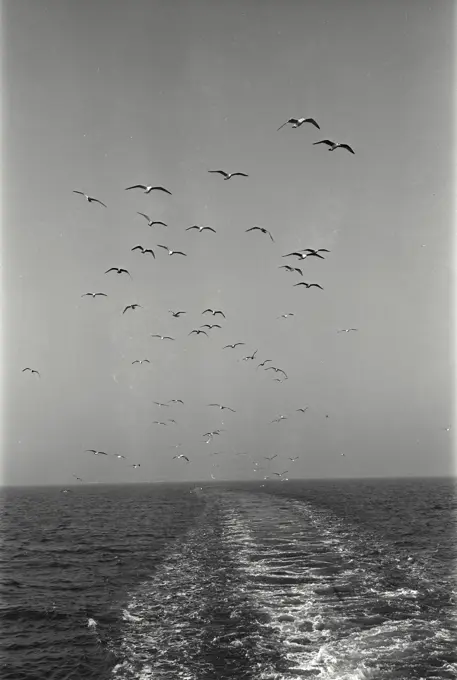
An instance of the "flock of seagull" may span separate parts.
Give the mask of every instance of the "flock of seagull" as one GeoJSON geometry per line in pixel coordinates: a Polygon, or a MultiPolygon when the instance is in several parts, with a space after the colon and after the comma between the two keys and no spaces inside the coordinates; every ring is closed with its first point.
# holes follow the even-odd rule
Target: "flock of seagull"
{"type": "MultiPolygon", "coordinates": [[[[307,248],[296,250],[281,256],[285,258],[295,257],[300,262],[312,257],[322,260],[326,259],[324,255],[331,252],[325,248],[307,248]]],[[[273,371],[275,376],[273,380],[281,383],[289,378],[284,368],[273,365],[273,360],[268,358],[258,363],[256,370],[261,368],[266,372],[273,371]]],[[[135,184],[126,188],[125,191],[140,190],[147,195],[157,192],[171,196],[172,192],[160,185],[135,184]]],[[[287,125],[296,129],[307,123],[320,130],[319,124],[312,118],[290,118],[279,127],[278,131],[287,125]]],[[[354,151],[348,144],[335,142],[327,138],[314,142],[314,145],[326,145],[329,151],[344,149],[354,155],[354,151]]],[[[223,329],[219,323],[206,323],[191,330],[188,335],[204,335],[208,337],[213,329],[223,329]]],[[[249,174],[242,172],[229,172],[220,169],[207,171],[211,174],[221,175],[225,182],[236,177],[249,178],[249,174]]],[[[95,456],[112,457],[128,461],[127,456],[91,448],[84,451],[95,456]]],[[[79,190],[73,190],[74,194],[80,195],[90,204],[97,204],[106,209],[106,204],[97,198],[79,190]]],[[[216,320],[226,320],[224,310],[207,308],[202,311],[202,316],[210,315],[216,320]]],[[[156,250],[137,244],[130,251],[149,256],[156,260],[156,250]]],[[[268,237],[274,243],[274,237],[268,229],[256,225],[246,229],[246,233],[257,232],[268,237]]],[[[153,219],[145,212],[136,212],[145,219],[149,227],[159,226],[168,227],[167,223],[153,219]]],[[[125,275],[132,278],[129,269],[113,266],[106,270],[105,274],[125,275]]],[[[216,233],[216,229],[210,226],[196,224],[186,228],[185,231],[197,230],[200,234],[206,231],[216,233]]],[[[182,257],[187,257],[186,253],[180,250],[174,250],[163,244],[159,244],[155,247],[166,251],[168,256],[178,255],[182,257]]],[[[217,429],[202,434],[206,444],[210,443],[225,430],[217,429]]],[[[166,409],[178,404],[184,406],[182,399],[171,399],[167,403],[153,402],[159,408],[166,409]]],[[[299,274],[303,279],[303,269],[286,264],[277,266],[288,273],[299,274]]],[[[303,286],[306,290],[313,288],[324,290],[319,283],[299,281],[293,287],[303,286]]],[[[236,413],[235,409],[219,403],[210,403],[208,407],[236,413]]],[[[162,420],[155,420],[152,424],[160,426],[178,423],[174,418],[162,420]]],[[[108,297],[106,292],[86,292],[80,297],[108,297]]],[[[139,303],[131,303],[123,309],[122,314],[142,308],[139,303]]],[[[150,336],[163,341],[175,341],[175,337],[155,333],[150,336]]],[[[190,458],[183,453],[176,453],[171,459],[191,463],[190,458]]],[[[283,481],[287,481],[286,475],[288,470],[271,472],[271,475],[283,481]]],[[[246,344],[240,341],[224,345],[221,350],[235,349],[246,344]]],[[[258,352],[256,348],[252,353],[240,358],[239,361],[255,361],[258,352]]],[[[186,314],[185,310],[171,310],[167,310],[176,320],[186,314]]],[[[40,377],[40,371],[27,366],[22,370],[40,377]]],[[[148,358],[132,360],[132,365],[152,362],[148,358]]],[[[270,423],[279,423],[287,420],[288,416],[280,415],[270,423]]],[[[356,332],[357,328],[338,329],[338,333],[356,332]]],[[[255,472],[262,470],[259,460],[253,462],[255,472]]],[[[278,458],[278,454],[262,457],[270,462],[278,458]]],[[[306,414],[307,407],[296,408],[296,413],[306,414]]],[[[277,318],[287,318],[295,315],[290,311],[277,318]]],[[[299,456],[287,458],[292,464],[298,460],[299,456]]],[[[141,467],[140,462],[128,465],[135,469],[141,467]]],[[[247,455],[246,452],[235,452],[235,455],[247,455]]],[[[83,478],[73,475],[80,482],[84,482],[83,478]]],[[[172,447],[178,449],[181,443],[172,447]]],[[[215,452],[211,455],[217,455],[221,452],[215,452]]],[[[271,476],[264,476],[265,481],[271,476]]],[[[65,494],[70,490],[64,489],[65,494]]],[[[215,478],[211,472],[211,479],[215,478]]]]}

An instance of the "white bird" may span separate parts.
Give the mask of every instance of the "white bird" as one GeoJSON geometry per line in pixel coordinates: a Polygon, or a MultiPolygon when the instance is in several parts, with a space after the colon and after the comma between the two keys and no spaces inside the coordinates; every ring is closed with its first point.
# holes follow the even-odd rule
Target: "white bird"
{"type": "Polygon", "coordinates": [[[328,139],[324,139],[326,140],[321,140],[317,142],[313,143],[313,145],[324,144],[325,144],[329,147],[328,151],[333,151],[337,149],[338,148],[343,148],[349,151],[350,153],[355,154],[355,153],[351,147],[347,144],[343,143],[337,143],[330,140],[328,139]]]}
{"type": "Polygon", "coordinates": [[[264,235],[268,234],[273,243],[274,241],[274,240],[270,231],[263,227],[255,226],[246,230],[246,233],[251,231],[253,230],[257,230],[261,231],[264,235]]]}
{"type": "Polygon", "coordinates": [[[172,457],[174,458],[172,459],[185,459],[188,463],[190,462],[189,458],[185,455],[184,454],[180,454],[172,457]]]}
{"type": "Polygon", "coordinates": [[[139,360],[134,360],[132,363],[132,365],[136,363],[142,364],[143,363],[150,363],[150,361],[146,358],[147,359],[139,360]]]}
{"type": "Polygon", "coordinates": [[[134,303],[134,304],[129,305],[124,308],[123,313],[124,315],[127,310],[132,309],[132,311],[133,311],[138,308],[142,308],[142,306],[138,304],[134,303]]]}
{"type": "Polygon", "coordinates": [[[209,173],[214,173],[223,175],[224,179],[224,180],[228,180],[235,176],[239,176],[248,177],[248,175],[244,173],[240,172],[228,173],[226,171],[220,170],[210,170],[209,173]]]}
{"type": "Polygon", "coordinates": [[[120,459],[126,459],[126,456],[119,454],[111,454],[112,456],[117,458],[120,459]]]}
{"type": "Polygon", "coordinates": [[[92,203],[93,202],[101,204],[102,206],[106,208],[107,207],[104,203],[99,200],[84,193],[85,192],[77,191],[76,190],[72,192],[83,196],[89,203],[92,203]]]}
{"type": "Polygon", "coordinates": [[[291,118],[289,119],[279,127],[277,131],[279,131],[283,127],[288,124],[292,124],[292,128],[296,128],[300,127],[304,122],[309,123],[316,127],[318,129],[320,129],[320,127],[316,121],[312,118],[307,118],[301,117],[303,118],[291,118]]]}
{"type": "Polygon", "coordinates": [[[143,185],[137,184],[139,185],[134,185],[125,189],[125,190],[129,190],[138,188],[144,190],[144,194],[149,194],[151,191],[156,190],[164,192],[170,195],[172,195],[170,191],[165,188],[161,186],[149,186],[143,185]]]}
{"type": "Polygon", "coordinates": [[[180,254],[184,256],[187,256],[184,252],[180,251],[175,251],[171,249],[164,245],[159,245],[158,243],[158,247],[160,247],[168,251],[168,255],[171,256],[174,254],[180,254]]]}
{"type": "Polygon", "coordinates": [[[30,371],[31,373],[32,374],[36,374],[39,378],[40,376],[40,375],[39,371],[36,370],[29,367],[25,367],[27,368],[22,369],[22,372],[30,371]]]}
{"type": "Polygon", "coordinates": [[[155,254],[153,250],[149,248],[144,248],[144,247],[140,245],[137,245],[131,249],[132,252],[137,250],[141,250],[141,254],[151,253],[155,260],[156,257],[155,254]]]}
{"type": "Polygon", "coordinates": [[[289,456],[289,460],[293,462],[297,461],[299,459],[298,455],[297,457],[291,458],[289,456]]]}
{"type": "Polygon", "coordinates": [[[171,340],[176,340],[173,337],[169,336],[164,336],[156,334],[151,334],[151,337],[156,337],[161,339],[162,340],[168,339],[171,340]]]}
{"type": "Polygon", "coordinates": [[[209,226],[202,226],[194,225],[192,226],[187,228],[186,231],[188,230],[197,229],[199,232],[200,233],[205,230],[209,230],[215,233],[216,233],[216,230],[213,228],[209,226]]]}
{"type": "Polygon", "coordinates": [[[271,423],[275,422],[279,422],[285,419],[287,419],[287,417],[283,415],[281,415],[276,419],[274,419],[271,423]]]}
{"type": "Polygon", "coordinates": [[[353,331],[358,331],[358,329],[356,328],[350,328],[346,329],[342,329],[337,331],[337,333],[345,332],[346,333],[353,331]]]}
{"type": "Polygon", "coordinates": [[[136,213],[144,217],[145,217],[148,222],[148,226],[152,227],[153,226],[157,224],[157,225],[161,225],[165,227],[169,226],[165,223],[161,221],[156,221],[152,220],[149,216],[143,213],[140,212],[136,213]]]}
{"type": "Polygon", "coordinates": [[[107,296],[107,294],[100,292],[95,292],[97,293],[92,292],[88,292],[88,293],[82,295],[81,297],[90,296],[91,296],[94,298],[98,296],[107,296]]]}

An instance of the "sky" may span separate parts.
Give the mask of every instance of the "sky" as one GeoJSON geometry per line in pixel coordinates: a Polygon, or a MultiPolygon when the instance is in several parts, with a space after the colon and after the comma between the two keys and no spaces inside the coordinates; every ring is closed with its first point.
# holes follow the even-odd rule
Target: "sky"
{"type": "Polygon", "coordinates": [[[387,477],[446,475],[455,472],[452,423],[454,400],[453,302],[454,3],[449,0],[130,0],[5,0],[2,4],[3,43],[2,100],[2,482],[9,485],[76,484],[74,474],[89,483],[108,483],[260,478],[286,470],[292,478],[387,477]],[[173,195],[124,191],[136,183],[166,186],[173,195]],[[325,259],[282,257],[304,248],[326,248],[325,259]],[[310,126],[276,128],[291,117],[314,117],[321,129],[310,126]],[[275,372],[256,367],[267,358],[287,373],[289,379],[275,383],[275,372]],[[312,143],[323,139],[349,143],[356,155],[312,143]],[[188,333],[206,323],[220,323],[205,336],[188,333]],[[215,169],[248,173],[225,182],[215,169]],[[91,455],[85,448],[125,455],[126,459],[91,455]],[[90,204],[73,190],[86,192],[108,205],[90,204]],[[155,251],[156,259],[130,250],[138,244],[155,251]],[[139,211],[169,225],[149,227],[139,211]],[[128,268],[130,276],[103,273],[112,266],[128,268]],[[226,319],[201,313],[207,307],[224,311],[226,319]],[[224,430],[207,444],[202,433],[220,428],[224,430]],[[259,231],[245,232],[256,224],[271,231],[274,241],[259,231]],[[217,232],[185,230],[195,224],[212,226],[217,232]],[[188,254],[169,257],[158,243],[188,254]],[[285,264],[302,268],[303,276],[278,268],[285,264]],[[323,289],[293,286],[300,280],[321,285],[323,289]],[[207,406],[214,402],[232,407],[236,413],[207,406]],[[105,292],[108,297],[80,297],[88,291],[105,292]],[[172,335],[174,342],[152,338],[151,334],[172,335]],[[154,405],[181,398],[185,404],[154,405]],[[187,311],[178,320],[169,309],[187,311]],[[258,349],[254,362],[241,360],[258,349]],[[246,343],[234,349],[221,349],[234,342],[246,343]],[[41,376],[22,371],[26,366],[38,370],[41,376]],[[122,313],[133,302],[143,307],[122,313]],[[172,459],[178,452],[192,460],[172,459]],[[131,364],[146,357],[151,363],[131,364]]]}

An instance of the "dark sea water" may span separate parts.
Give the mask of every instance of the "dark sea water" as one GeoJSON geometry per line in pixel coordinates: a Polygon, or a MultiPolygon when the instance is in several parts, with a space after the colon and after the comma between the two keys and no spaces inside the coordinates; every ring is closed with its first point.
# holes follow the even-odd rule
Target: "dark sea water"
{"type": "Polygon", "coordinates": [[[63,495],[58,488],[7,489],[2,491],[1,611],[1,680],[182,679],[194,680],[318,678],[322,680],[457,678],[456,489],[454,480],[411,480],[306,481],[187,485],[80,486],[63,495]],[[88,616],[97,620],[96,630],[88,628],[88,616]]]}

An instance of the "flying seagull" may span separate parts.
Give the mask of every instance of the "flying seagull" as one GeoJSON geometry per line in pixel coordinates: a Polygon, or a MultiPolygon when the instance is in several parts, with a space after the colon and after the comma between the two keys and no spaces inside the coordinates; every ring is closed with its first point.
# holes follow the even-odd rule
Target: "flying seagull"
{"type": "Polygon", "coordinates": [[[136,363],[137,363],[141,364],[147,362],[145,363],[149,363],[151,362],[147,359],[142,359],[144,360],[136,360],[132,362],[132,365],[136,363]]]}
{"type": "Polygon", "coordinates": [[[260,367],[264,367],[266,363],[273,361],[268,359],[266,360],[265,360],[257,366],[257,370],[260,367]]]}
{"type": "Polygon", "coordinates": [[[151,226],[157,225],[161,225],[165,227],[169,226],[165,223],[161,221],[156,221],[152,220],[149,216],[141,212],[138,212],[136,213],[144,217],[145,217],[148,222],[148,226],[153,227],[151,226]]]}
{"type": "Polygon", "coordinates": [[[343,143],[337,143],[327,139],[323,140],[316,142],[312,145],[325,144],[329,147],[328,151],[333,151],[337,149],[338,148],[343,148],[349,151],[350,153],[355,154],[355,153],[351,147],[347,144],[343,143]]]}
{"type": "Polygon", "coordinates": [[[129,305],[124,308],[123,313],[124,315],[127,310],[132,309],[133,311],[137,308],[142,308],[142,306],[138,304],[134,303],[134,304],[129,305]]]}
{"type": "Polygon", "coordinates": [[[208,336],[206,337],[209,337],[206,331],[199,329],[194,329],[187,335],[196,334],[204,334],[208,336]]]}
{"type": "Polygon", "coordinates": [[[190,462],[189,458],[185,455],[184,454],[180,454],[180,455],[173,456],[173,459],[185,459],[187,462],[188,463],[190,462]]]}
{"type": "Polygon", "coordinates": [[[156,190],[164,192],[170,195],[172,195],[170,191],[165,188],[161,186],[149,186],[143,185],[137,184],[139,185],[134,185],[127,188],[124,190],[129,190],[138,188],[143,190],[145,194],[149,194],[151,191],[156,190]]]}
{"type": "Polygon", "coordinates": [[[283,314],[276,318],[279,318],[277,319],[282,318],[287,318],[291,316],[294,316],[294,313],[285,313],[287,314],[283,314]]]}
{"type": "Polygon", "coordinates": [[[210,170],[209,173],[214,173],[223,175],[224,179],[224,180],[228,180],[232,178],[234,176],[239,176],[248,177],[248,175],[244,173],[240,172],[228,173],[226,171],[222,170],[210,170]]]}
{"type": "Polygon", "coordinates": [[[275,472],[271,473],[279,477],[281,477],[283,475],[288,473],[288,471],[284,471],[280,473],[275,472]]]}
{"type": "Polygon", "coordinates": [[[289,457],[289,460],[293,462],[297,461],[299,458],[299,456],[292,458],[289,457]]]}
{"type": "Polygon", "coordinates": [[[266,371],[270,370],[274,370],[276,373],[281,372],[285,376],[286,380],[288,377],[284,370],[279,368],[277,368],[273,366],[269,367],[268,367],[264,370],[266,371]]]}
{"type": "Polygon", "coordinates": [[[156,405],[158,405],[160,407],[169,407],[169,404],[158,402],[154,401],[153,403],[156,405]]]}
{"type": "Polygon", "coordinates": [[[221,329],[222,327],[220,325],[216,324],[205,324],[200,327],[201,328],[207,328],[211,330],[211,329],[215,327],[221,329]]]}
{"type": "Polygon", "coordinates": [[[188,230],[197,229],[200,233],[205,230],[209,230],[215,233],[216,233],[216,230],[213,228],[209,226],[202,226],[194,225],[192,226],[187,228],[186,231],[188,230]]]}
{"type": "Polygon", "coordinates": [[[272,423],[277,422],[281,422],[282,420],[287,419],[287,417],[283,415],[281,415],[276,419],[274,419],[274,420],[270,422],[272,423]]]}
{"type": "Polygon", "coordinates": [[[104,273],[106,274],[112,271],[114,271],[118,274],[126,273],[127,274],[131,277],[131,275],[129,271],[127,269],[115,267],[113,267],[109,269],[104,273]]]}
{"type": "Polygon", "coordinates": [[[81,482],[83,482],[83,479],[73,474],[72,476],[76,479],[81,482]]]}
{"type": "Polygon", "coordinates": [[[224,313],[220,310],[215,310],[208,308],[203,311],[202,314],[204,314],[208,312],[212,314],[214,316],[218,314],[222,315],[225,319],[226,318],[224,313]]]}
{"type": "Polygon", "coordinates": [[[168,248],[167,246],[158,244],[158,247],[160,247],[168,251],[168,255],[171,256],[174,254],[180,254],[184,256],[186,256],[186,254],[184,252],[180,251],[175,251],[168,248]]]}
{"type": "Polygon", "coordinates": [[[94,202],[97,203],[101,204],[102,206],[106,208],[107,207],[104,203],[99,200],[84,193],[84,192],[74,190],[73,193],[79,194],[85,197],[86,200],[90,203],[94,202]]]}
{"type": "Polygon", "coordinates": [[[244,342],[236,342],[238,343],[230,344],[228,345],[223,347],[223,349],[228,348],[237,348],[235,347],[241,345],[245,345],[245,343],[244,342]]]}
{"type": "MultiPolygon", "coordinates": [[[[293,273],[291,272],[298,272],[302,277],[303,275],[303,271],[299,268],[295,268],[288,265],[284,265],[277,268],[285,268],[287,272],[293,273]]],[[[297,253],[291,253],[294,255],[297,253]]],[[[287,256],[282,256],[285,257],[287,256]]]]}
{"type": "Polygon", "coordinates": [[[40,375],[39,371],[36,370],[29,367],[25,367],[27,368],[22,369],[22,372],[30,371],[32,375],[33,374],[35,373],[39,378],[40,376],[40,375]]]}
{"type": "Polygon", "coordinates": [[[246,230],[246,233],[251,231],[254,230],[258,230],[262,232],[264,234],[268,234],[273,243],[274,241],[274,240],[270,231],[263,227],[255,226],[246,230]]]}
{"type": "Polygon", "coordinates": [[[137,468],[140,467],[140,464],[134,464],[129,467],[137,468]]]}
{"type": "Polygon", "coordinates": [[[165,427],[167,424],[167,423],[162,421],[152,421],[152,424],[164,425],[165,427]]]}
{"type": "Polygon", "coordinates": [[[324,248],[316,249],[306,248],[308,249],[304,249],[300,252],[304,253],[308,253],[308,256],[316,256],[321,258],[322,259],[326,259],[321,256],[317,255],[321,252],[329,253],[332,251],[328,251],[330,250],[324,248]]]}
{"type": "Polygon", "coordinates": [[[254,360],[256,353],[257,355],[258,350],[255,350],[253,354],[251,355],[249,355],[243,358],[243,361],[250,360],[254,360]]]}
{"type": "Polygon", "coordinates": [[[90,296],[91,296],[94,298],[97,296],[106,296],[108,295],[102,292],[95,292],[97,293],[92,292],[88,292],[88,293],[82,295],[81,297],[90,296]]]}
{"type": "Polygon", "coordinates": [[[303,408],[299,408],[295,410],[298,412],[300,412],[305,413],[308,408],[310,407],[307,407],[303,408]]]}
{"type": "Polygon", "coordinates": [[[278,457],[278,454],[276,454],[270,457],[265,456],[264,458],[267,460],[271,461],[272,460],[277,457],[278,457]]]}
{"type": "MultiPolygon", "coordinates": [[[[299,260],[303,260],[307,258],[307,257],[314,256],[319,258],[320,259],[325,259],[324,257],[320,255],[317,251],[310,252],[302,251],[295,251],[290,253],[283,256],[284,257],[292,256],[296,256],[299,260]]],[[[301,274],[301,269],[300,272],[301,274]]]]}
{"type": "Polygon", "coordinates": [[[176,340],[173,337],[169,336],[164,336],[156,334],[151,334],[151,337],[156,337],[162,340],[168,339],[171,340],[176,340]]]}
{"type": "Polygon", "coordinates": [[[358,331],[358,329],[356,328],[350,328],[346,329],[341,329],[336,332],[339,333],[344,332],[347,333],[353,331],[358,331]]]}
{"type": "Polygon", "coordinates": [[[292,124],[292,128],[296,128],[300,127],[304,122],[309,123],[313,125],[318,129],[320,129],[320,127],[316,121],[312,118],[291,118],[288,120],[279,127],[277,131],[279,131],[283,127],[288,124],[292,124]]]}
{"type": "Polygon", "coordinates": [[[318,284],[314,283],[310,284],[305,282],[298,282],[300,283],[294,284],[294,287],[303,285],[304,286],[307,288],[316,287],[320,289],[324,290],[323,287],[318,284]]]}
{"type": "Polygon", "coordinates": [[[153,250],[149,248],[144,248],[144,247],[140,245],[137,245],[131,249],[132,252],[136,250],[140,250],[142,254],[151,253],[155,260],[155,254],[153,250]]]}
{"type": "Polygon", "coordinates": [[[126,456],[119,454],[111,454],[112,456],[117,458],[120,459],[126,459],[126,456]]]}
{"type": "Polygon", "coordinates": [[[185,311],[181,311],[175,312],[171,310],[167,310],[172,314],[173,317],[177,318],[181,317],[179,316],[186,313],[185,311]]]}
{"type": "Polygon", "coordinates": [[[109,455],[105,452],[91,449],[89,450],[85,450],[86,452],[90,452],[94,454],[95,455],[105,455],[105,456],[109,455]]]}
{"type": "Polygon", "coordinates": [[[180,404],[184,405],[184,402],[180,399],[172,399],[168,402],[171,403],[182,403],[180,404]]]}
{"type": "Polygon", "coordinates": [[[229,407],[214,403],[208,405],[212,407],[217,407],[221,410],[229,410],[233,412],[237,412],[235,410],[229,407]]]}

